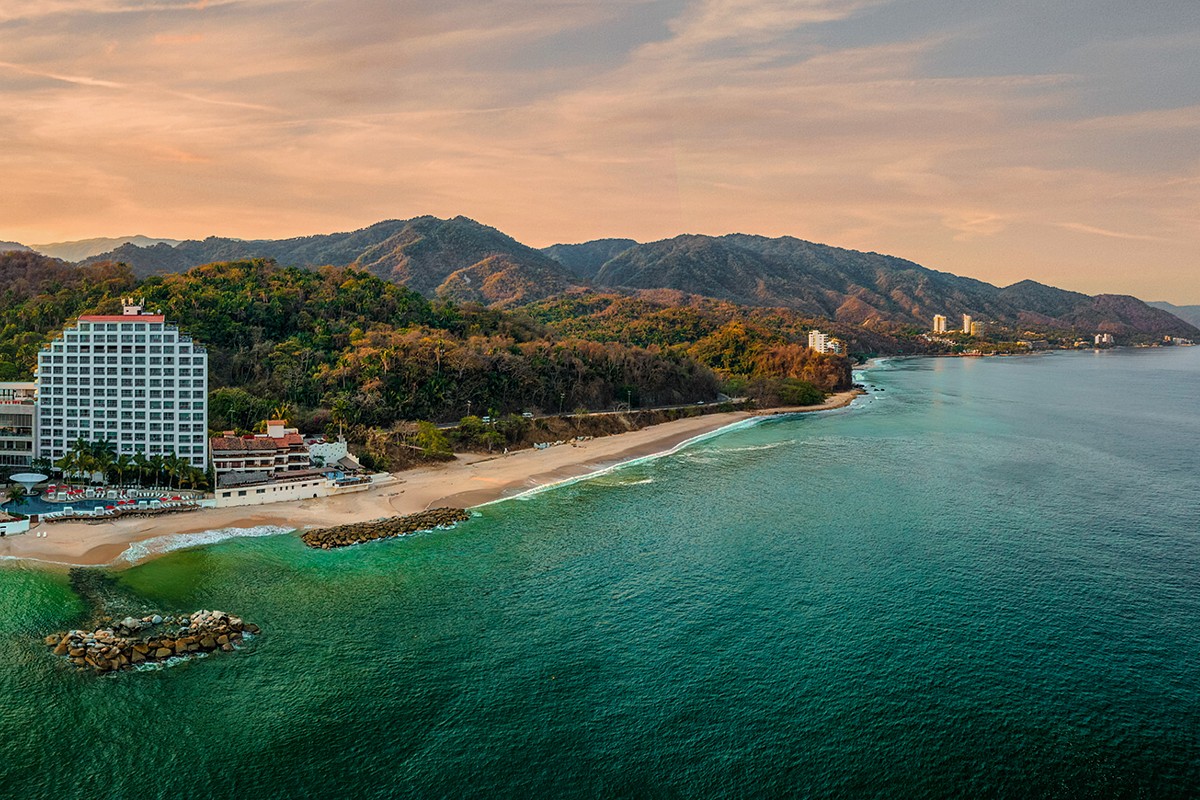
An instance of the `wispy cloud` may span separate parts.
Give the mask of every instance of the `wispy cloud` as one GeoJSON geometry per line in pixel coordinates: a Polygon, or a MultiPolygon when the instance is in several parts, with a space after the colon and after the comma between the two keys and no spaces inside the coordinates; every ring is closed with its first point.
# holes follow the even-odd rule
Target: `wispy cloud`
{"type": "MultiPolygon", "coordinates": [[[[1008,3],[973,16],[952,0],[618,0],[602,3],[513,0],[345,0],[340,3],[128,0],[0,1],[0,168],[7,180],[0,202],[0,239],[60,240],[135,228],[166,236],[275,236],[360,226],[380,218],[428,213],[473,215],[535,244],[608,235],[660,238],[684,231],[782,233],[890,253],[1002,282],[1031,276],[1081,289],[1131,291],[1154,270],[1122,275],[1132,257],[1164,264],[1163,275],[1186,272],[1200,246],[1200,98],[1186,86],[1147,92],[1155,68],[1130,55],[1126,75],[1092,68],[1110,43],[1132,53],[1180,51],[1200,30],[1160,5],[1146,9],[1136,38],[1095,17],[1089,31],[1071,25],[1082,0],[1047,6],[1040,24],[1053,27],[1059,50],[1042,48],[1018,65],[992,63],[1040,33],[1008,3]]],[[[1157,293],[1186,300],[1168,280],[1157,293]]]]}
{"type": "Polygon", "coordinates": [[[1163,237],[1154,236],[1111,230],[1081,223],[1069,222],[1055,223],[1060,228],[1081,233],[1132,241],[1145,241],[1149,242],[1166,241],[1163,237]]]}
{"type": "Polygon", "coordinates": [[[124,84],[117,82],[79,75],[71,75],[39,70],[8,62],[0,62],[0,69],[4,69],[24,75],[49,79],[55,81],[83,86],[110,88],[122,88],[124,84]]]}

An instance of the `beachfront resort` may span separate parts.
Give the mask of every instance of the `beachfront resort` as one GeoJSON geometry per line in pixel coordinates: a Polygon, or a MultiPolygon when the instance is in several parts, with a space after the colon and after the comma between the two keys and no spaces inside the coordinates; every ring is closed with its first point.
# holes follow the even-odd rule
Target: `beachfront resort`
{"type": "Polygon", "coordinates": [[[0,534],[23,532],[30,517],[47,521],[195,509],[204,506],[252,505],[365,490],[372,481],[342,439],[302,435],[283,420],[265,420],[263,433],[242,435],[232,430],[208,439],[208,355],[203,345],[133,298],[125,298],[121,315],[82,315],[39,351],[35,381],[0,383],[0,468],[18,472],[9,479],[24,489],[12,493],[0,534]],[[37,504],[25,499],[41,491],[37,504]]]}

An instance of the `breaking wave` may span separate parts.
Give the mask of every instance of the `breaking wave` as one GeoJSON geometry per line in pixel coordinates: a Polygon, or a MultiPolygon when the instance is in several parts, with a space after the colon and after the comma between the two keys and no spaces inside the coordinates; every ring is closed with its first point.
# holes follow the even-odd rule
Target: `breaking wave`
{"type": "Polygon", "coordinates": [[[193,533],[165,535],[133,543],[118,557],[117,561],[125,561],[132,564],[151,556],[203,545],[208,545],[235,538],[255,538],[290,533],[294,528],[275,526],[256,526],[248,528],[225,528],[193,533]]]}

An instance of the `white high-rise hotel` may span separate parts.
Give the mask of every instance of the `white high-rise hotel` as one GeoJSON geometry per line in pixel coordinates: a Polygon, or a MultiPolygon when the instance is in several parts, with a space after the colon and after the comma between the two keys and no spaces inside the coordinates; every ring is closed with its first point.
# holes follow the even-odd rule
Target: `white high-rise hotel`
{"type": "Polygon", "coordinates": [[[126,299],[122,316],[82,316],[39,353],[37,376],[38,427],[37,455],[54,461],[62,457],[78,439],[112,441],[118,454],[176,455],[203,469],[207,463],[207,351],[164,319],[163,315],[144,313],[140,304],[126,299]]]}

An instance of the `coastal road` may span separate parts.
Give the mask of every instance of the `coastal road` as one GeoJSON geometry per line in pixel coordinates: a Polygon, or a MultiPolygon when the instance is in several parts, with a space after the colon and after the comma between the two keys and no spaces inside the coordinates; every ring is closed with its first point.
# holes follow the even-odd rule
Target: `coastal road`
{"type": "MultiPolygon", "coordinates": [[[[573,413],[549,414],[540,414],[526,419],[572,418],[576,416],[590,416],[613,415],[653,411],[663,411],[693,408],[709,408],[729,404],[736,406],[744,404],[748,398],[728,398],[723,400],[707,401],[683,404],[642,407],[631,409],[619,409],[596,411],[589,411],[584,415],[580,415],[573,413]]],[[[452,429],[458,427],[458,421],[448,423],[438,423],[437,428],[443,430],[452,429]]]]}

